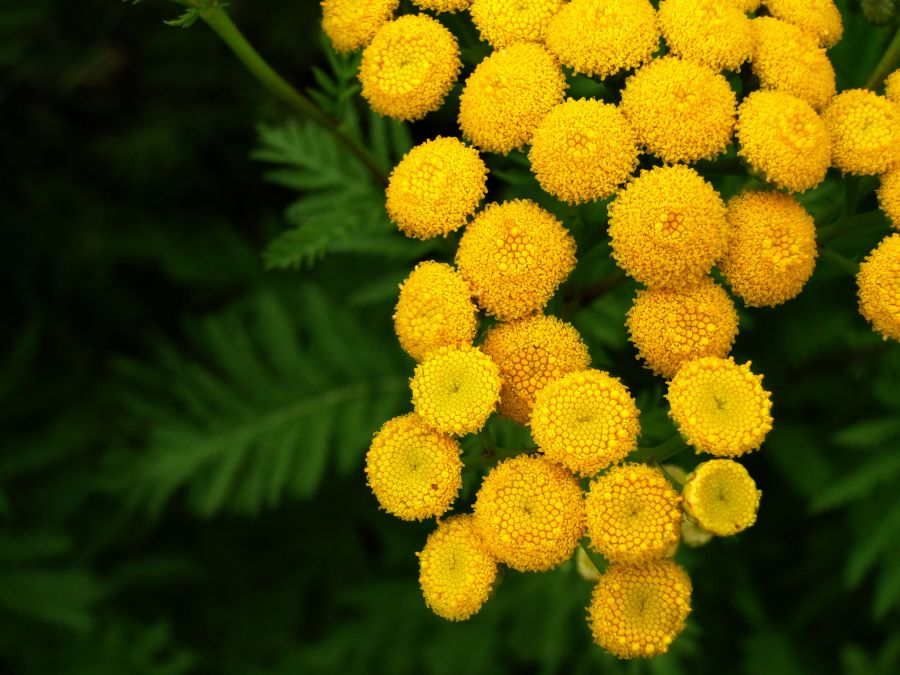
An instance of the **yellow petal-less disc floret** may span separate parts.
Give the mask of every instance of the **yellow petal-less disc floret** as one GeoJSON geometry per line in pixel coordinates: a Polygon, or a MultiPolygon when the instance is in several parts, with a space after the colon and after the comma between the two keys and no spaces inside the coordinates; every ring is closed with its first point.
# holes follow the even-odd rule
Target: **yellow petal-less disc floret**
{"type": "Polygon", "coordinates": [[[832,163],[843,172],[858,175],[868,175],[884,173],[900,162],[900,105],[865,89],[851,89],[837,95],[823,113],[823,118],[832,138],[832,163]]]}
{"type": "Polygon", "coordinates": [[[382,509],[404,520],[420,520],[445,513],[455,499],[461,487],[462,463],[460,457],[461,450],[457,440],[429,428],[418,415],[411,413],[388,420],[375,436],[367,453],[365,468],[368,482],[382,509]]]}
{"type": "Polygon", "coordinates": [[[708,66],[715,70],[738,70],[742,64],[750,58],[753,51],[753,37],[750,20],[741,8],[720,0],[663,0],[659,6],[658,16],[662,34],[670,51],[681,58],[708,66]]]}
{"type": "Polygon", "coordinates": [[[885,339],[900,340],[900,233],[895,233],[882,241],[861,264],[857,279],[860,312],[885,339]]]}
{"type": "Polygon", "coordinates": [[[503,382],[499,412],[525,426],[529,423],[535,395],[549,383],[562,377],[568,373],[585,369],[590,365],[590,357],[587,347],[578,332],[573,326],[554,317],[539,314],[511,322],[496,324],[487,334],[481,348],[498,365],[503,382]]]}
{"type": "Polygon", "coordinates": [[[364,51],[358,77],[362,86],[361,93],[375,112],[401,120],[416,120],[439,108],[457,78],[461,65],[458,43],[452,33],[436,20],[426,15],[405,15],[382,26],[364,51]]]}
{"type": "Polygon", "coordinates": [[[638,352],[637,356],[656,374],[670,379],[684,363],[705,356],[725,357],[730,351],[738,331],[738,315],[730,298],[725,290],[708,278],[681,290],[651,289],[638,291],[626,318],[631,340],[638,352]]]}
{"type": "Polygon", "coordinates": [[[540,45],[529,43],[518,43],[491,54],[481,62],[467,79],[460,99],[459,124],[463,135],[482,150],[505,154],[530,142],[535,131],[546,114],[563,100],[567,84],[562,70],[555,58],[540,45]]]}
{"type": "Polygon", "coordinates": [[[479,611],[488,598],[496,582],[497,562],[487,553],[475,529],[471,515],[466,514],[452,517],[439,523],[437,529],[430,534],[422,551],[417,554],[419,561],[419,582],[426,604],[436,615],[451,621],[459,621],[467,619],[479,611]]]}
{"type": "Polygon", "coordinates": [[[407,236],[425,239],[447,234],[463,226],[476,209],[486,193],[487,169],[478,152],[466,146],[458,138],[438,137],[412,148],[397,165],[392,172],[386,192],[386,207],[388,215],[407,236]]]}
{"type": "Polygon", "coordinates": [[[584,503],[580,486],[576,478],[562,467],[539,456],[519,456],[500,463],[485,476],[473,507],[475,525],[488,551],[498,560],[519,571],[542,571],[550,569],[570,558],[584,531],[585,524],[584,503]]]}
{"type": "Polygon", "coordinates": [[[667,559],[636,565],[614,564],[606,570],[595,587],[588,611],[588,620],[595,643],[619,658],[626,659],[657,656],[668,651],[668,647],[684,628],[686,619],[690,612],[691,582],[683,568],[667,559]]]}
{"type": "Polygon", "coordinates": [[[481,39],[491,44],[496,50],[518,42],[528,42],[537,43],[542,42],[550,20],[562,8],[563,0],[472,0],[470,11],[473,23],[479,31],[481,39]]]}
{"type": "Polygon", "coordinates": [[[501,204],[490,204],[468,225],[460,241],[456,256],[456,264],[469,285],[478,304],[488,313],[504,321],[516,319],[543,308],[558,287],[567,277],[575,265],[575,243],[570,234],[554,216],[530,200],[515,200],[501,204]]]}
{"type": "Polygon", "coordinates": [[[900,69],[895,70],[886,77],[884,83],[884,93],[885,97],[897,104],[900,104],[900,69]]]}
{"type": "Polygon", "coordinates": [[[468,9],[472,3],[472,0],[413,0],[413,4],[421,9],[430,10],[437,12],[456,12],[468,9]]]}
{"type": "Polygon", "coordinates": [[[716,190],[694,170],[682,165],[659,167],[643,172],[623,189],[609,206],[609,231],[613,256],[620,267],[637,280],[650,287],[683,288],[697,283],[707,274],[725,251],[726,239],[725,206],[716,190]]]}
{"type": "Polygon", "coordinates": [[[368,44],[382,25],[390,21],[399,4],[399,0],[322,0],[322,27],[335,49],[340,52],[353,51],[368,44]]]}
{"type": "Polygon", "coordinates": [[[469,288],[462,276],[450,265],[433,261],[425,261],[417,265],[400,287],[399,297],[393,317],[395,330],[402,348],[417,361],[421,361],[442,346],[459,346],[471,344],[477,332],[477,310],[471,298],[469,288]]]}
{"type": "Polygon", "coordinates": [[[770,394],[762,386],[762,376],[752,373],[749,362],[738,366],[732,358],[703,357],[684,365],[669,383],[667,396],[670,406],[670,414],[682,435],[696,450],[722,457],[738,456],[759,448],[772,425],[770,394]]]}
{"type": "Polygon", "coordinates": [[[718,265],[731,288],[748,306],[757,307],[778,305],[798,295],[813,272],[817,255],[816,230],[813,218],[793,196],[779,192],[769,191],[749,191],[730,199],[728,206],[729,238],[728,251],[718,265]]]}
{"type": "Polygon", "coordinates": [[[532,170],[544,191],[571,205],[609,197],[628,179],[636,167],[638,159],[637,138],[631,126],[616,106],[597,100],[580,99],[567,101],[552,109],[535,131],[529,156],[532,170]]]}
{"type": "Polygon", "coordinates": [[[766,6],[772,16],[796,25],[805,31],[815,36],[819,43],[827,48],[836,44],[841,38],[843,34],[843,27],[840,13],[833,0],[764,0],[766,6]]]}
{"type": "Polygon", "coordinates": [[[551,20],[546,37],[547,48],[563,63],[577,73],[604,78],[620,71],[635,68],[650,60],[659,45],[659,33],[656,20],[656,12],[648,0],[572,0],[551,20]]]}
{"type": "Polygon", "coordinates": [[[592,476],[608,466],[623,459],[636,448],[640,427],[637,407],[627,388],[617,379],[605,372],[590,369],[569,374],[549,384],[537,393],[531,420],[532,434],[539,448],[547,458],[582,476],[592,476]]]}
{"type": "Polygon", "coordinates": [[[682,493],[685,511],[702,529],[718,536],[730,536],[742,531],[753,525],[756,519],[761,494],[752,478],[742,465],[734,461],[726,459],[717,459],[701,463],[687,478],[682,493]]]}
{"type": "Polygon", "coordinates": [[[831,138],[823,120],[807,102],[785,91],[752,91],[741,104],[738,113],[737,138],[740,146],[738,154],[744,158],[752,169],[760,173],[769,183],[792,192],[801,192],[819,185],[824,179],[831,162],[831,138]]]}
{"type": "Polygon", "coordinates": [[[882,210],[892,223],[895,228],[900,229],[900,164],[880,177],[880,185],[877,191],[878,204],[882,210]]]}
{"type": "Polygon", "coordinates": [[[735,94],[723,76],[702,65],[669,56],[655,60],[644,66],[628,79],[622,92],[621,109],[636,131],[640,142],[646,150],[668,163],[691,162],[704,158],[712,158],[724,151],[731,140],[735,124],[737,104],[735,94]]]}
{"type": "Polygon", "coordinates": [[[442,347],[417,366],[410,382],[414,409],[429,425],[441,432],[460,435],[479,431],[498,403],[501,381],[498,368],[491,359],[474,346],[442,347]]]}

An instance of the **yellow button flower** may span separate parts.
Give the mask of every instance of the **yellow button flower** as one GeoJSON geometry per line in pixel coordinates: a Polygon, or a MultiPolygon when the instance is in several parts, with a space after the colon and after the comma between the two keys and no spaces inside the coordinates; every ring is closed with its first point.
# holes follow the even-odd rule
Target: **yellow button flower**
{"type": "Polygon", "coordinates": [[[659,6],[658,16],[662,34],[670,51],[681,58],[708,66],[714,70],[736,70],[751,57],[754,45],[750,19],[746,15],[741,7],[721,0],[663,0],[659,6]]]}
{"type": "Polygon", "coordinates": [[[885,238],[869,255],[860,266],[857,281],[860,313],[872,324],[873,328],[885,338],[900,340],[900,234],[896,233],[885,238]]]}
{"type": "Polygon", "coordinates": [[[843,27],[840,13],[833,0],[765,0],[766,7],[774,17],[796,25],[805,31],[816,37],[820,44],[826,47],[831,47],[839,42],[843,34],[843,27]]]}
{"type": "Polygon", "coordinates": [[[880,176],[880,185],[877,192],[879,206],[892,223],[895,228],[900,229],[900,165],[880,176]]]}
{"type": "Polygon", "coordinates": [[[472,22],[479,31],[481,39],[491,44],[496,50],[518,42],[528,42],[537,43],[542,42],[548,25],[553,16],[559,11],[563,4],[563,0],[473,0],[470,9],[472,22]]]}
{"type": "Polygon", "coordinates": [[[884,173],[900,162],[900,106],[886,98],[864,89],[851,89],[843,92],[835,97],[822,115],[832,139],[832,163],[843,172],[858,175],[868,175],[884,173]]]}
{"type": "Polygon", "coordinates": [[[340,52],[353,51],[368,44],[382,25],[390,21],[399,4],[399,0],[322,0],[322,27],[335,49],[340,52]]]}
{"type": "Polygon", "coordinates": [[[741,464],[728,459],[717,459],[702,463],[689,475],[683,489],[684,508],[687,513],[703,530],[719,536],[730,536],[742,531],[753,525],[756,519],[761,494],[751,476],[741,464]]]}

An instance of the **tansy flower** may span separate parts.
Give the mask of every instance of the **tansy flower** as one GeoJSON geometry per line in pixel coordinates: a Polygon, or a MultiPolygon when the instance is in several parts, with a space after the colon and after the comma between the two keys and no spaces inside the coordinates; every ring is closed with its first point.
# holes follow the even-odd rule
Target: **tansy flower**
{"type": "Polygon", "coordinates": [[[364,51],[358,78],[362,86],[361,93],[375,112],[401,120],[416,120],[439,108],[457,78],[461,65],[457,42],[452,33],[434,19],[426,15],[405,15],[382,26],[364,51]]]}
{"type": "Polygon", "coordinates": [[[463,135],[483,150],[505,154],[530,142],[534,132],[545,115],[563,99],[567,84],[558,62],[540,45],[529,43],[518,43],[489,55],[481,62],[467,79],[460,99],[459,124],[463,135]]]}
{"type": "Polygon", "coordinates": [[[388,215],[407,236],[426,239],[451,232],[463,226],[486,194],[487,169],[478,152],[466,146],[457,138],[438,137],[412,148],[393,170],[386,192],[386,207],[388,215]]]}
{"type": "Polygon", "coordinates": [[[422,9],[438,12],[455,12],[464,10],[469,8],[473,0],[412,0],[414,5],[422,9]]]}
{"type": "Polygon", "coordinates": [[[753,91],[741,103],[738,113],[737,137],[740,147],[738,152],[754,170],[763,175],[764,179],[780,188],[793,192],[801,192],[819,185],[824,178],[831,161],[831,139],[824,122],[806,101],[781,91],[753,91]]]}
{"type": "Polygon", "coordinates": [[[622,70],[636,68],[650,59],[659,46],[659,34],[656,22],[656,12],[648,0],[573,0],[562,8],[551,21],[546,36],[547,47],[566,65],[577,73],[604,78],[622,70]]]}
{"type": "Polygon", "coordinates": [[[753,38],[750,21],[742,9],[721,0],[663,0],[659,6],[658,16],[662,34],[670,51],[681,58],[708,66],[717,71],[723,69],[738,70],[742,64],[750,58],[753,50],[753,38]]]}
{"type": "Polygon", "coordinates": [[[880,185],[877,191],[877,195],[879,206],[892,223],[895,228],[900,229],[900,165],[880,176],[880,185]]]}
{"type": "Polygon", "coordinates": [[[717,459],[702,463],[688,476],[682,492],[684,507],[690,518],[706,531],[719,536],[730,536],[742,531],[753,525],[756,519],[761,494],[751,476],[741,464],[727,459],[717,459]]]}
{"type": "Polygon", "coordinates": [[[459,445],[456,440],[428,427],[418,415],[412,413],[388,420],[375,436],[367,453],[365,469],[369,485],[384,510],[404,520],[419,520],[440,515],[447,511],[460,490],[462,465],[459,445]]]}
{"type": "Polygon", "coordinates": [[[897,69],[888,75],[884,83],[884,93],[885,97],[897,104],[900,104],[900,69],[897,69]]]}
{"type": "Polygon", "coordinates": [[[861,264],[857,279],[860,312],[885,339],[890,338],[900,340],[900,234],[896,233],[885,238],[869,255],[861,264]]]}
{"type": "Polygon", "coordinates": [[[529,423],[535,395],[549,383],[571,372],[586,369],[591,362],[588,350],[579,333],[573,326],[554,317],[539,314],[511,322],[496,324],[487,334],[481,349],[498,365],[503,382],[499,409],[500,413],[524,425],[529,423]]]}
{"type": "Polygon", "coordinates": [[[551,214],[530,200],[515,200],[501,204],[490,204],[468,225],[459,243],[456,258],[456,264],[469,285],[478,304],[488,313],[504,321],[516,319],[542,308],[575,266],[575,243],[563,225],[551,214]]]}
{"type": "Polygon", "coordinates": [[[472,516],[467,514],[453,517],[439,523],[437,529],[430,534],[422,551],[417,554],[419,561],[419,581],[426,604],[436,615],[451,621],[465,620],[480,610],[491,592],[496,579],[497,567],[495,560],[485,550],[474,528],[472,516]]]}
{"type": "Polygon", "coordinates": [[[584,504],[579,483],[573,475],[558,465],[538,456],[519,456],[500,463],[485,476],[474,503],[474,523],[488,551],[498,560],[519,571],[543,571],[553,568],[570,557],[584,531],[584,504]]]}
{"type": "Polygon", "coordinates": [[[636,130],[640,143],[650,152],[668,163],[691,162],[704,158],[712,158],[725,150],[733,134],[737,104],[735,94],[724,77],[704,66],[670,56],[654,60],[644,66],[628,79],[622,92],[621,109],[636,130]]]}
{"type": "Polygon", "coordinates": [[[473,0],[470,9],[473,24],[479,31],[481,39],[487,41],[496,49],[502,48],[518,42],[542,42],[548,25],[553,16],[560,10],[564,0],[473,0]]]}
{"type": "Polygon", "coordinates": [[[823,114],[823,119],[832,139],[832,163],[843,172],[858,175],[882,174],[900,162],[900,106],[883,97],[865,89],[851,89],[843,92],[835,97],[823,114]]]}
{"type": "Polygon", "coordinates": [[[471,299],[468,286],[460,274],[450,265],[433,261],[425,261],[417,265],[400,287],[400,293],[393,317],[395,329],[402,348],[417,361],[421,361],[440,347],[470,345],[475,336],[477,328],[477,310],[471,299]]]}
{"type": "Polygon", "coordinates": [[[667,652],[670,644],[682,631],[690,611],[691,583],[689,577],[679,565],[666,559],[636,565],[614,564],[606,570],[595,587],[589,608],[589,622],[595,643],[621,659],[656,656],[667,652]]]}
{"type": "Polygon", "coordinates": [[[381,26],[390,21],[399,4],[399,0],[321,0],[323,14],[322,27],[335,49],[340,52],[352,51],[368,44],[381,26]]]}
{"type": "MultiPolygon", "coordinates": [[[[692,520],[685,514],[683,514],[681,526],[681,537],[680,542],[690,547],[695,548],[706,545],[713,538],[712,534],[702,529],[692,520]]],[[[678,465],[670,464],[665,464],[662,467],[667,476],[673,479],[678,485],[684,485],[688,475],[686,471],[678,465]]]]}
{"type": "Polygon", "coordinates": [[[780,192],[749,191],[730,199],[728,206],[729,242],[727,253],[720,262],[719,267],[734,292],[749,306],[757,307],[778,305],[798,295],[813,272],[817,253],[815,224],[813,218],[794,197],[780,192]]]}
{"type": "Polygon", "coordinates": [[[765,4],[772,16],[796,25],[816,37],[820,44],[826,47],[830,47],[834,45],[841,39],[843,32],[842,22],[840,13],[833,0],[765,0],[765,4]]]}
{"type": "Polygon", "coordinates": [[[442,347],[415,368],[414,376],[410,382],[414,409],[429,425],[441,432],[462,435],[480,430],[498,402],[501,382],[498,368],[491,359],[474,346],[442,347]]]}
{"type": "Polygon", "coordinates": [[[620,267],[637,280],[651,287],[682,288],[695,284],[705,276],[725,251],[726,239],[725,206],[716,190],[693,169],[675,164],[644,171],[621,191],[609,206],[609,231],[613,256],[620,267]]]}
{"type": "Polygon", "coordinates": [[[724,457],[734,457],[756,449],[761,445],[772,424],[770,394],[761,386],[762,377],[751,372],[749,362],[739,366],[732,358],[703,357],[684,365],[669,383],[667,396],[670,406],[670,415],[687,441],[697,450],[724,457]]]}
{"type": "Polygon", "coordinates": [[[610,196],[627,180],[636,167],[638,154],[637,139],[631,126],[616,106],[596,100],[567,100],[553,109],[541,122],[534,135],[529,156],[532,170],[541,186],[545,191],[570,204],[586,202],[610,196]]]}
{"type": "Polygon", "coordinates": [[[738,331],[738,315],[727,292],[708,277],[695,284],[680,290],[652,289],[638,291],[626,318],[631,340],[638,352],[637,356],[655,373],[671,379],[684,363],[705,356],[725,357],[730,351],[738,331]]]}
{"type": "Polygon", "coordinates": [[[531,420],[532,434],[539,448],[547,458],[582,476],[591,476],[613,463],[620,461],[636,448],[640,427],[637,407],[627,388],[617,379],[597,369],[571,373],[549,384],[537,393],[531,420]]]}

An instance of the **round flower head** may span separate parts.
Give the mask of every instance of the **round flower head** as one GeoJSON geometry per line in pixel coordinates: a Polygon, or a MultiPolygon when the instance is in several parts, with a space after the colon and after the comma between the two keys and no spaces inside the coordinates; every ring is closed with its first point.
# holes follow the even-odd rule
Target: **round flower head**
{"type": "Polygon", "coordinates": [[[551,21],[546,36],[547,48],[576,73],[604,78],[620,71],[635,68],[650,60],[659,45],[659,34],[656,22],[656,12],[648,0],[573,0],[562,8],[551,21]]]}
{"type": "Polygon", "coordinates": [[[474,522],[487,550],[498,560],[519,571],[542,571],[550,569],[567,560],[572,554],[584,531],[584,503],[578,480],[563,468],[541,457],[533,456],[519,456],[500,463],[485,476],[474,503],[474,522]]]}
{"type": "Polygon", "coordinates": [[[439,108],[457,78],[461,65],[457,42],[453,34],[433,18],[425,15],[405,15],[382,26],[364,51],[358,77],[362,86],[361,93],[375,112],[401,120],[416,120],[439,108]]]}
{"type": "Polygon", "coordinates": [[[387,512],[404,520],[420,520],[445,513],[455,499],[461,487],[461,471],[460,446],[456,440],[429,428],[418,415],[412,413],[388,420],[375,436],[367,453],[365,470],[368,482],[380,505],[387,512]]]}
{"type": "Polygon", "coordinates": [[[858,175],[869,175],[883,173],[900,162],[900,106],[885,98],[865,89],[851,89],[843,92],[835,97],[822,115],[832,139],[832,163],[843,172],[858,175]]]}
{"type": "Polygon", "coordinates": [[[681,290],[651,289],[638,291],[626,318],[631,340],[638,352],[637,356],[656,374],[670,379],[684,363],[705,356],[725,357],[730,351],[738,331],[738,315],[730,298],[725,290],[708,278],[681,290]]]}
{"type": "Polygon", "coordinates": [[[900,234],[895,233],[882,241],[861,264],[857,279],[860,312],[885,339],[891,338],[900,341],[900,234]]]}
{"type": "Polygon", "coordinates": [[[697,450],[724,457],[738,456],[759,448],[772,425],[770,393],[762,388],[762,377],[751,372],[749,362],[739,366],[732,358],[703,357],[684,365],[669,383],[667,396],[670,406],[670,415],[686,440],[697,450]]]}
{"type": "Polygon", "coordinates": [[[438,12],[455,12],[464,10],[469,8],[473,0],[413,0],[413,4],[422,9],[438,12]]]}
{"type": "Polygon", "coordinates": [[[436,615],[451,621],[465,620],[480,610],[493,588],[497,573],[497,564],[484,548],[476,532],[471,515],[459,515],[439,523],[437,529],[430,534],[422,551],[417,554],[419,561],[419,581],[426,604],[436,615]]]}
{"type": "Polygon", "coordinates": [[[389,216],[407,236],[425,239],[447,234],[463,226],[486,194],[487,169],[478,152],[455,138],[439,137],[421,144],[409,151],[392,172],[386,193],[386,208],[389,216]]]}
{"type": "Polygon", "coordinates": [[[614,564],[606,570],[595,587],[589,608],[589,622],[595,643],[619,658],[626,659],[656,656],[667,652],[669,645],[682,631],[690,611],[691,580],[680,566],[668,560],[659,560],[636,565],[614,564]]]}
{"type": "Polygon", "coordinates": [[[449,265],[433,261],[425,261],[417,265],[400,287],[400,293],[393,317],[395,329],[402,348],[417,361],[421,361],[441,346],[461,346],[471,344],[475,337],[477,328],[477,310],[471,299],[468,286],[460,274],[449,265]]]}
{"type": "Polygon", "coordinates": [[[498,403],[501,382],[498,368],[491,359],[474,346],[442,347],[415,368],[414,377],[410,380],[413,407],[424,421],[438,431],[460,435],[480,430],[498,403]]]}
{"type": "Polygon", "coordinates": [[[345,52],[355,50],[368,44],[381,26],[390,21],[399,4],[399,0],[322,0],[322,27],[336,51],[345,52]]]}
{"type": "Polygon", "coordinates": [[[601,101],[580,99],[566,101],[553,109],[543,120],[535,132],[529,154],[532,170],[541,186],[545,191],[570,204],[582,203],[611,196],[630,176],[637,165],[638,152],[636,136],[631,126],[616,106],[601,101]]]}
{"type": "Polygon", "coordinates": [[[828,47],[835,45],[842,37],[843,31],[841,15],[833,0],[765,0],[766,6],[772,16],[796,25],[816,38],[821,45],[828,47]]]}
{"type": "Polygon", "coordinates": [[[651,287],[682,288],[695,284],[705,276],[725,251],[726,239],[725,206],[716,190],[693,169],[680,165],[659,167],[643,172],[620,192],[609,206],[609,231],[613,256],[620,267],[636,280],[651,287]]]}
{"type": "Polygon", "coordinates": [[[752,62],[753,73],[759,78],[762,89],[774,89],[786,92],[806,101],[816,110],[824,108],[836,93],[835,72],[824,48],[820,47],[815,38],[794,25],[771,17],[760,17],[752,21],[756,42],[752,62]]]}
{"type": "Polygon", "coordinates": [[[472,0],[470,11],[473,23],[479,31],[481,39],[491,44],[496,50],[519,42],[542,42],[548,25],[553,16],[560,10],[564,0],[472,0]]]}
{"type": "Polygon", "coordinates": [[[885,97],[897,104],[900,104],[900,69],[897,69],[888,75],[884,83],[884,93],[885,97]]]}
{"type": "Polygon", "coordinates": [[[738,110],[737,136],[740,147],[738,152],[754,170],[760,173],[769,183],[792,192],[801,192],[819,185],[824,178],[831,161],[831,139],[824,122],[807,102],[785,91],[753,91],[743,101],[738,110]]]}
{"type": "Polygon", "coordinates": [[[539,448],[547,458],[582,476],[591,476],[613,463],[620,461],[636,448],[640,427],[637,407],[627,388],[617,379],[599,370],[585,370],[568,374],[544,387],[537,394],[531,420],[532,434],[539,448]]]}
{"type": "Polygon", "coordinates": [[[682,493],[686,513],[703,529],[718,536],[730,536],[742,531],[753,525],[756,519],[761,494],[752,478],[742,465],[734,461],[726,459],[717,459],[701,463],[688,477],[682,493]]]}
{"type": "Polygon", "coordinates": [[[721,0],[663,0],[659,6],[658,16],[662,34],[670,51],[681,58],[708,66],[717,71],[723,69],[738,70],[742,64],[750,58],[753,50],[753,38],[750,20],[741,8],[721,0]]]}
{"type": "Polygon", "coordinates": [[[704,66],[669,56],[652,61],[629,77],[622,92],[621,109],[636,130],[640,142],[648,151],[668,163],[691,162],[704,158],[712,158],[724,151],[732,138],[737,104],[735,94],[724,77],[704,66]]]}
{"type": "Polygon", "coordinates": [[[877,195],[879,206],[892,223],[895,228],[900,229],[900,165],[880,176],[880,185],[877,191],[877,195]]]}
{"type": "Polygon", "coordinates": [[[529,43],[518,43],[487,56],[475,69],[466,81],[460,100],[459,123],[463,135],[483,150],[505,154],[530,142],[534,132],[545,115],[562,100],[567,86],[564,75],[557,61],[540,45],[529,43]]]}
{"type": "Polygon", "coordinates": [[[469,285],[478,304],[488,313],[504,321],[516,319],[544,307],[557,288],[567,277],[575,265],[575,246],[573,238],[554,216],[530,200],[515,200],[501,204],[490,204],[468,225],[459,243],[456,258],[456,264],[469,285]]]}
{"type": "Polygon", "coordinates": [[[778,305],[798,295],[813,272],[817,253],[816,230],[813,218],[793,196],[779,192],[749,191],[733,198],[728,203],[729,243],[727,252],[718,265],[733,290],[748,306],[758,307],[778,305]]]}
{"type": "Polygon", "coordinates": [[[529,423],[535,395],[549,383],[571,372],[585,369],[591,364],[588,350],[577,330],[571,325],[553,317],[539,314],[511,322],[497,324],[487,334],[481,349],[498,365],[503,382],[499,412],[525,426],[529,423]]]}

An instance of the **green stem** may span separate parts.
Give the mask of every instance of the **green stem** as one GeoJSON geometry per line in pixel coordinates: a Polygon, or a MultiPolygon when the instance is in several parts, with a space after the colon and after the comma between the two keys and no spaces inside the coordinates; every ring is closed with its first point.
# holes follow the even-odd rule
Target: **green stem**
{"type": "Polygon", "coordinates": [[[695,167],[701,175],[729,175],[746,176],[748,172],[741,159],[736,156],[727,156],[712,160],[705,160],[697,162],[695,167]]]}
{"type": "Polygon", "coordinates": [[[856,276],[859,271],[859,264],[851,260],[830,248],[824,247],[819,250],[820,259],[825,260],[840,268],[852,276],[856,276]]]}
{"type": "Polygon", "coordinates": [[[589,559],[594,565],[599,573],[602,574],[608,566],[608,564],[604,558],[600,557],[592,550],[588,537],[584,537],[580,542],[579,545],[589,559]]]}
{"type": "Polygon", "coordinates": [[[873,91],[878,89],[886,77],[900,65],[900,29],[899,27],[878,64],[876,66],[866,83],[865,87],[873,91]]]}
{"type": "Polygon", "coordinates": [[[671,457],[678,454],[688,447],[680,435],[676,433],[665,441],[655,447],[645,448],[639,448],[628,457],[629,461],[650,463],[657,462],[662,462],[671,457]]]}
{"type": "Polygon", "coordinates": [[[831,225],[820,228],[817,236],[820,247],[847,234],[864,234],[883,231],[887,228],[884,216],[881,211],[876,209],[855,216],[846,220],[840,220],[831,225]]]}

